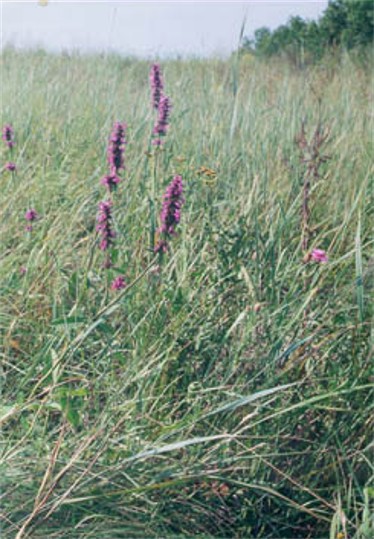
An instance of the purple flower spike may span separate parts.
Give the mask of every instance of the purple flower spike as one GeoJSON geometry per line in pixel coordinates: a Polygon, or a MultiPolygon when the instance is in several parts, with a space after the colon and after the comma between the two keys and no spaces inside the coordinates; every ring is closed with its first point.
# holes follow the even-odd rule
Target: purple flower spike
{"type": "Polygon", "coordinates": [[[16,169],[17,168],[15,163],[13,162],[8,162],[4,165],[4,169],[5,169],[9,171],[14,172],[16,169]]]}
{"type": "Polygon", "coordinates": [[[113,125],[113,129],[109,141],[107,152],[107,157],[111,175],[116,177],[120,170],[124,170],[124,151],[126,143],[125,135],[127,127],[125,123],[117,122],[113,125]]]}
{"type": "Polygon", "coordinates": [[[180,222],[181,214],[180,210],[184,202],[182,195],[183,193],[183,185],[181,176],[177,175],[174,178],[167,188],[164,196],[164,200],[161,215],[161,219],[162,225],[160,231],[170,236],[175,234],[174,226],[180,222]]]}
{"type": "Polygon", "coordinates": [[[99,202],[99,210],[97,218],[98,224],[96,230],[100,233],[101,237],[99,248],[103,251],[108,250],[112,245],[115,237],[115,233],[112,229],[112,217],[111,213],[112,203],[110,200],[99,202]]]}
{"type": "Polygon", "coordinates": [[[10,124],[6,124],[3,128],[2,133],[2,137],[3,141],[7,144],[8,148],[13,148],[15,143],[14,140],[14,131],[11,125],[10,124]]]}
{"type": "Polygon", "coordinates": [[[101,179],[100,184],[105,185],[109,192],[109,193],[116,189],[118,183],[120,182],[120,178],[115,174],[108,174],[101,179]]]}
{"type": "MultiPolygon", "coordinates": [[[[153,130],[153,134],[159,137],[161,136],[165,136],[167,132],[169,126],[169,122],[170,112],[172,107],[171,103],[170,98],[166,96],[162,96],[159,103],[158,110],[158,115],[157,122],[153,130]]],[[[156,144],[160,145],[161,140],[156,144]]]]}
{"type": "Polygon", "coordinates": [[[125,280],[124,276],[119,276],[115,278],[111,284],[111,289],[114,290],[120,290],[126,287],[127,286],[125,280]]]}
{"type": "Polygon", "coordinates": [[[176,235],[175,228],[180,221],[181,217],[181,208],[184,203],[183,192],[183,184],[181,175],[176,175],[167,188],[163,200],[163,204],[161,214],[161,226],[159,230],[162,236],[162,240],[159,240],[155,248],[155,253],[166,253],[168,249],[168,241],[172,236],[176,235]]]}
{"type": "Polygon", "coordinates": [[[152,98],[152,104],[153,108],[157,110],[159,106],[160,101],[163,91],[163,85],[162,76],[159,64],[153,64],[151,68],[150,75],[151,90],[152,98]]]}

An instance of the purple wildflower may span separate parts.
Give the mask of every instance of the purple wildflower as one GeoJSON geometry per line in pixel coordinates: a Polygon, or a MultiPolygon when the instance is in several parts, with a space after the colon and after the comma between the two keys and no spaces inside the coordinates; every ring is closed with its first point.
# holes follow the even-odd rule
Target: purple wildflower
{"type": "MultiPolygon", "coordinates": [[[[159,103],[158,110],[158,115],[157,122],[153,130],[153,134],[158,136],[158,137],[166,135],[169,124],[169,119],[171,108],[171,103],[170,98],[166,96],[162,96],[159,103]]],[[[161,145],[161,140],[157,140],[156,142],[154,141],[157,145],[161,145]]]]}
{"type": "Polygon", "coordinates": [[[328,258],[326,253],[324,250],[320,249],[313,249],[311,255],[311,259],[317,262],[322,263],[326,263],[328,262],[328,258]]]}
{"type": "Polygon", "coordinates": [[[166,240],[159,240],[156,245],[154,249],[155,254],[156,253],[165,254],[168,252],[169,248],[168,244],[166,240]]]}
{"type": "Polygon", "coordinates": [[[181,208],[184,202],[183,193],[183,184],[181,175],[176,175],[167,187],[163,200],[163,204],[161,214],[161,226],[159,230],[163,238],[159,240],[155,248],[155,252],[164,253],[168,251],[168,240],[176,234],[175,227],[180,221],[181,217],[181,208]]]}
{"type": "Polygon", "coordinates": [[[32,209],[28,209],[25,214],[25,219],[28,221],[32,222],[38,219],[38,215],[35,209],[31,208],[32,209]]]}
{"type": "MultiPolygon", "coordinates": [[[[99,210],[97,218],[98,224],[96,228],[97,232],[99,232],[101,236],[101,240],[99,246],[102,251],[107,251],[112,245],[114,239],[116,235],[114,230],[112,228],[112,214],[111,216],[112,201],[108,200],[99,203],[99,210]]],[[[110,255],[108,254],[104,263],[104,268],[110,268],[112,265],[110,255]]]]}
{"type": "Polygon", "coordinates": [[[25,214],[25,219],[31,224],[28,224],[25,228],[25,229],[27,232],[31,232],[33,229],[33,227],[31,223],[37,220],[38,219],[38,215],[35,209],[31,208],[32,209],[28,209],[25,214]]]}
{"type": "Polygon", "coordinates": [[[25,275],[27,271],[27,268],[24,266],[20,266],[19,271],[21,275],[25,275]]]}
{"type": "Polygon", "coordinates": [[[108,174],[102,178],[100,182],[101,184],[106,186],[110,194],[113,190],[118,186],[116,185],[120,182],[120,178],[115,174],[108,174]]]}
{"type": "Polygon", "coordinates": [[[8,148],[12,149],[15,143],[14,140],[14,131],[11,125],[10,124],[6,124],[3,128],[2,133],[2,137],[3,141],[7,144],[8,148]]]}
{"type": "Polygon", "coordinates": [[[174,226],[180,222],[181,213],[180,210],[184,201],[182,196],[183,192],[182,176],[176,175],[166,189],[161,216],[162,225],[160,231],[165,234],[170,236],[175,234],[174,226]]]}
{"type": "Polygon", "coordinates": [[[163,91],[163,84],[161,72],[159,64],[153,64],[151,68],[150,77],[151,88],[152,100],[152,105],[154,109],[158,110],[158,109],[163,91]]]}
{"type": "Polygon", "coordinates": [[[114,290],[120,290],[126,287],[127,286],[125,280],[124,276],[119,276],[115,278],[111,284],[111,289],[114,290]]]}
{"type": "Polygon", "coordinates": [[[8,162],[4,165],[4,169],[5,169],[9,171],[14,172],[16,169],[17,168],[15,163],[13,162],[8,162]]]}
{"type": "Polygon", "coordinates": [[[124,170],[124,151],[126,143],[125,134],[127,127],[125,123],[117,122],[113,125],[113,129],[109,141],[107,152],[107,157],[111,175],[116,177],[120,170],[124,170]]]}

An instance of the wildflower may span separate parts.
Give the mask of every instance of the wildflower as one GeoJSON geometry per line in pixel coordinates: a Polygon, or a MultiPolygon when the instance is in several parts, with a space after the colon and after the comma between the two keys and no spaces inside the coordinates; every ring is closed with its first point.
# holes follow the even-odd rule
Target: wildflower
{"type": "Polygon", "coordinates": [[[205,166],[201,166],[197,171],[197,173],[201,175],[202,174],[210,178],[211,177],[215,177],[217,176],[217,172],[214,170],[205,166]]]}
{"type": "Polygon", "coordinates": [[[328,258],[326,253],[324,250],[320,249],[313,249],[311,255],[311,259],[317,262],[322,263],[326,263],[328,262],[328,258]]]}
{"type": "MultiPolygon", "coordinates": [[[[153,130],[153,134],[159,137],[165,136],[169,125],[169,119],[171,108],[171,103],[170,98],[166,96],[162,96],[159,103],[158,110],[158,115],[157,122],[153,130]]],[[[159,145],[163,144],[160,138],[157,138],[153,143],[159,145]]]]}
{"type": "Polygon", "coordinates": [[[13,148],[14,144],[14,131],[11,125],[10,124],[6,124],[3,128],[2,133],[2,137],[3,141],[7,144],[8,148],[13,148]]]}
{"type": "Polygon", "coordinates": [[[33,229],[33,227],[31,223],[37,220],[38,219],[38,215],[35,209],[31,208],[32,209],[28,209],[25,214],[25,218],[30,224],[29,223],[26,227],[26,231],[30,233],[33,229]]]}
{"type": "Polygon", "coordinates": [[[174,226],[180,222],[181,213],[180,210],[183,204],[184,200],[182,196],[183,192],[182,176],[176,175],[167,188],[164,196],[164,200],[161,215],[161,219],[162,225],[160,231],[170,236],[175,234],[174,226]]]}
{"type": "Polygon", "coordinates": [[[111,284],[111,289],[114,290],[120,290],[126,287],[127,286],[125,280],[124,276],[119,276],[115,278],[111,284]]]}
{"type": "Polygon", "coordinates": [[[182,176],[176,175],[168,186],[165,193],[163,203],[161,214],[161,226],[159,230],[163,238],[159,240],[155,248],[155,253],[166,253],[168,249],[168,240],[176,234],[175,227],[180,221],[181,217],[181,208],[184,202],[183,196],[183,189],[182,176]]]}
{"type": "Polygon", "coordinates": [[[120,182],[120,178],[115,174],[108,174],[102,178],[100,182],[101,184],[106,186],[110,194],[113,190],[118,186],[116,185],[120,182]]]}
{"type": "Polygon", "coordinates": [[[163,254],[167,253],[168,249],[168,244],[166,240],[159,240],[156,245],[153,252],[163,254]]]}
{"type": "Polygon", "coordinates": [[[102,251],[107,251],[112,244],[115,237],[115,233],[112,229],[112,217],[111,213],[112,203],[110,200],[99,202],[99,210],[97,218],[98,224],[96,229],[101,235],[101,239],[99,247],[102,251]]]}
{"type": "Polygon", "coordinates": [[[20,266],[19,271],[21,275],[25,275],[27,271],[27,268],[24,266],[20,266]]]}
{"type": "Polygon", "coordinates": [[[124,170],[124,151],[126,143],[125,134],[127,128],[126,123],[116,122],[113,127],[111,135],[109,139],[109,143],[107,151],[107,157],[111,175],[116,177],[120,170],[124,170]]]}
{"type": "Polygon", "coordinates": [[[32,222],[38,219],[38,215],[35,209],[31,208],[32,209],[28,209],[25,214],[25,219],[28,221],[32,222]]]}
{"type": "Polygon", "coordinates": [[[12,172],[16,170],[16,168],[17,168],[15,163],[13,162],[8,162],[4,165],[4,169],[5,169],[12,172]]]}
{"type": "Polygon", "coordinates": [[[159,64],[153,64],[151,68],[150,77],[151,88],[152,100],[152,105],[154,109],[158,110],[158,109],[163,91],[163,84],[161,72],[159,64]]]}

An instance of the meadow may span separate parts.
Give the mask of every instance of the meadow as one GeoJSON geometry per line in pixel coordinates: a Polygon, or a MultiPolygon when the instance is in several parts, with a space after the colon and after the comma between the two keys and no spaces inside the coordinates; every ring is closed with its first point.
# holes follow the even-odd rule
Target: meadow
{"type": "Polygon", "coordinates": [[[160,147],[151,143],[154,123],[149,77],[151,62],[111,55],[48,54],[42,51],[22,52],[9,48],[1,54],[2,123],[13,126],[14,148],[1,141],[1,298],[0,315],[2,379],[0,513],[2,538],[126,539],[137,538],[296,538],[365,539],[371,537],[372,471],[372,384],[370,295],[373,283],[371,200],[372,150],[372,69],[345,54],[302,70],[283,63],[257,61],[250,56],[234,56],[229,60],[168,60],[160,63],[165,93],[171,100],[170,125],[160,147]],[[126,122],[125,168],[113,193],[111,267],[106,267],[97,226],[98,204],[109,196],[101,180],[108,171],[106,148],[115,121],[126,122]],[[165,189],[176,175],[182,176],[184,199],[177,228],[165,253],[154,253],[165,189]],[[121,286],[112,286],[122,276],[121,286]]]}

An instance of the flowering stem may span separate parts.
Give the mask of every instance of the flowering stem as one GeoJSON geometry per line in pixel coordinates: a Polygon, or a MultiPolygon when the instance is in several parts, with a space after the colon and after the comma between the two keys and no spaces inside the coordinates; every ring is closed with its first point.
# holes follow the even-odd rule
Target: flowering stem
{"type": "Polygon", "coordinates": [[[303,188],[302,209],[302,250],[307,252],[309,243],[309,220],[310,216],[309,201],[310,187],[311,185],[309,173],[307,172],[304,178],[303,188]]]}
{"type": "Polygon", "coordinates": [[[181,175],[176,175],[167,187],[163,199],[162,209],[160,217],[161,225],[159,229],[160,236],[154,250],[156,252],[162,254],[167,252],[169,248],[169,242],[176,234],[175,228],[181,220],[181,209],[184,203],[183,190],[183,183],[181,175]]]}
{"type": "Polygon", "coordinates": [[[150,208],[150,249],[153,254],[155,245],[156,221],[156,208],[157,186],[157,178],[158,164],[159,152],[157,146],[155,149],[153,166],[152,175],[151,192],[149,200],[150,208]]]}
{"type": "Polygon", "coordinates": [[[151,196],[150,198],[149,196],[149,201],[150,221],[150,247],[151,253],[153,253],[155,244],[155,233],[156,229],[155,214],[155,205],[154,201],[151,196]]]}

